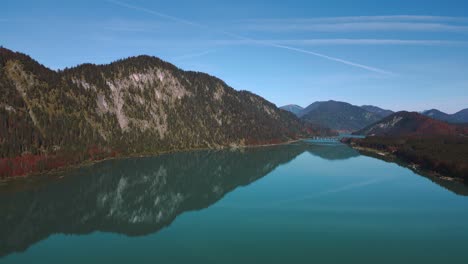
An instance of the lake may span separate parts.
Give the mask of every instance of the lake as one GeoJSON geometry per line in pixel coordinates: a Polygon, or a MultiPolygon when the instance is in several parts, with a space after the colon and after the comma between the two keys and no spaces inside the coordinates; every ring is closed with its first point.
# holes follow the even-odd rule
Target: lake
{"type": "Polygon", "coordinates": [[[305,142],[268,147],[214,151],[199,151],[170,154],[153,157],[110,160],[66,172],[4,182],[0,186],[0,263],[270,263],[467,263],[466,248],[468,242],[468,189],[462,184],[424,177],[396,164],[365,156],[342,144],[319,145],[305,142]]]}

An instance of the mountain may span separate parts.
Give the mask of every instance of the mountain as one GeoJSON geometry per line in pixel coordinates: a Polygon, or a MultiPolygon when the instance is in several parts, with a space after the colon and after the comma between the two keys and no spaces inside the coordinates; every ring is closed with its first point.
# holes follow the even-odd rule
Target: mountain
{"type": "Polygon", "coordinates": [[[127,156],[159,153],[179,150],[278,143],[311,135],[316,132],[312,126],[306,125],[294,115],[277,107],[259,96],[247,91],[236,91],[219,79],[204,73],[181,70],[171,64],[150,56],[131,57],[105,65],[84,64],[76,67],[59,71],[51,70],[24,54],[0,47],[0,167],[0,177],[19,175],[48,170],[67,165],[116,156],[127,156]]]}
{"type": "Polygon", "coordinates": [[[422,112],[423,115],[439,120],[448,122],[453,123],[468,123],[468,108],[460,111],[454,114],[448,114],[436,109],[427,110],[422,112]]]}
{"type": "Polygon", "coordinates": [[[367,111],[377,114],[383,118],[388,116],[394,113],[393,111],[380,108],[376,106],[368,105],[363,105],[360,107],[367,111]]]}
{"type": "Polygon", "coordinates": [[[381,119],[381,116],[375,113],[370,112],[357,106],[352,105],[348,103],[335,101],[329,100],[331,101],[316,102],[305,108],[301,113],[301,119],[308,122],[336,130],[347,131],[355,131],[360,129],[381,119]]]}
{"type": "Polygon", "coordinates": [[[451,115],[452,116],[451,121],[451,122],[456,123],[468,123],[468,108],[461,110],[460,111],[456,113],[451,115]]]}
{"type": "Polygon", "coordinates": [[[354,134],[373,136],[390,136],[394,137],[409,136],[456,136],[462,134],[468,134],[468,128],[447,123],[439,120],[433,119],[418,113],[414,112],[401,111],[393,114],[359,131],[354,134]]]}
{"type": "Polygon", "coordinates": [[[296,115],[297,117],[301,111],[303,111],[304,108],[298,105],[292,104],[288,105],[286,105],[279,108],[287,111],[288,111],[296,115]]]}
{"type": "MultiPolygon", "coordinates": [[[[327,102],[324,101],[317,101],[309,105],[300,112],[298,116],[301,117],[305,115],[315,109],[320,105],[327,102]]],[[[329,102],[335,102],[330,100],[329,102]]]]}
{"type": "Polygon", "coordinates": [[[436,109],[430,109],[432,110],[427,110],[422,112],[422,114],[428,117],[439,120],[449,122],[450,118],[451,120],[451,115],[448,114],[436,109]]]}

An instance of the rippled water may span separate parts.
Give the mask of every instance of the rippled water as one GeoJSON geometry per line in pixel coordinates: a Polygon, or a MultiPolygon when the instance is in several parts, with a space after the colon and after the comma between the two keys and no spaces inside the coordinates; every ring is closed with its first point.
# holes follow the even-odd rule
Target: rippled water
{"type": "Polygon", "coordinates": [[[339,144],[315,145],[302,142],[289,145],[238,150],[186,152],[147,158],[112,160],[57,175],[44,176],[3,183],[0,188],[0,263],[450,263],[466,263],[465,249],[468,244],[468,192],[465,185],[426,178],[396,164],[361,155],[349,147],[339,144]]]}

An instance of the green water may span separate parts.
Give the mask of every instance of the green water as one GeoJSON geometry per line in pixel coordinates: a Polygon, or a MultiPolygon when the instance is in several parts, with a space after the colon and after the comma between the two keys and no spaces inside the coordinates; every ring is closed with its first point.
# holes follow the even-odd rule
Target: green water
{"type": "Polygon", "coordinates": [[[316,145],[299,143],[290,145],[242,150],[203,151],[165,155],[158,157],[107,161],[62,174],[15,181],[0,184],[0,263],[450,263],[467,263],[468,226],[468,190],[463,185],[426,178],[398,165],[362,155],[344,145],[316,145]]]}

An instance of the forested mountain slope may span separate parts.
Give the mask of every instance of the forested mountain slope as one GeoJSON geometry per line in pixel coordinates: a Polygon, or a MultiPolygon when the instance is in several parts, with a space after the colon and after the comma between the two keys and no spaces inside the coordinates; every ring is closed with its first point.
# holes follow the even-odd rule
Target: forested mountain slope
{"type": "Polygon", "coordinates": [[[306,125],[292,114],[277,107],[261,97],[246,91],[236,91],[221,80],[204,73],[184,71],[155,57],[139,56],[117,61],[107,65],[85,64],[61,71],[50,70],[26,55],[0,47],[0,149],[0,177],[18,175],[47,170],[73,163],[119,155],[150,154],[178,150],[277,143],[308,136],[317,133],[312,126],[306,125]]]}

